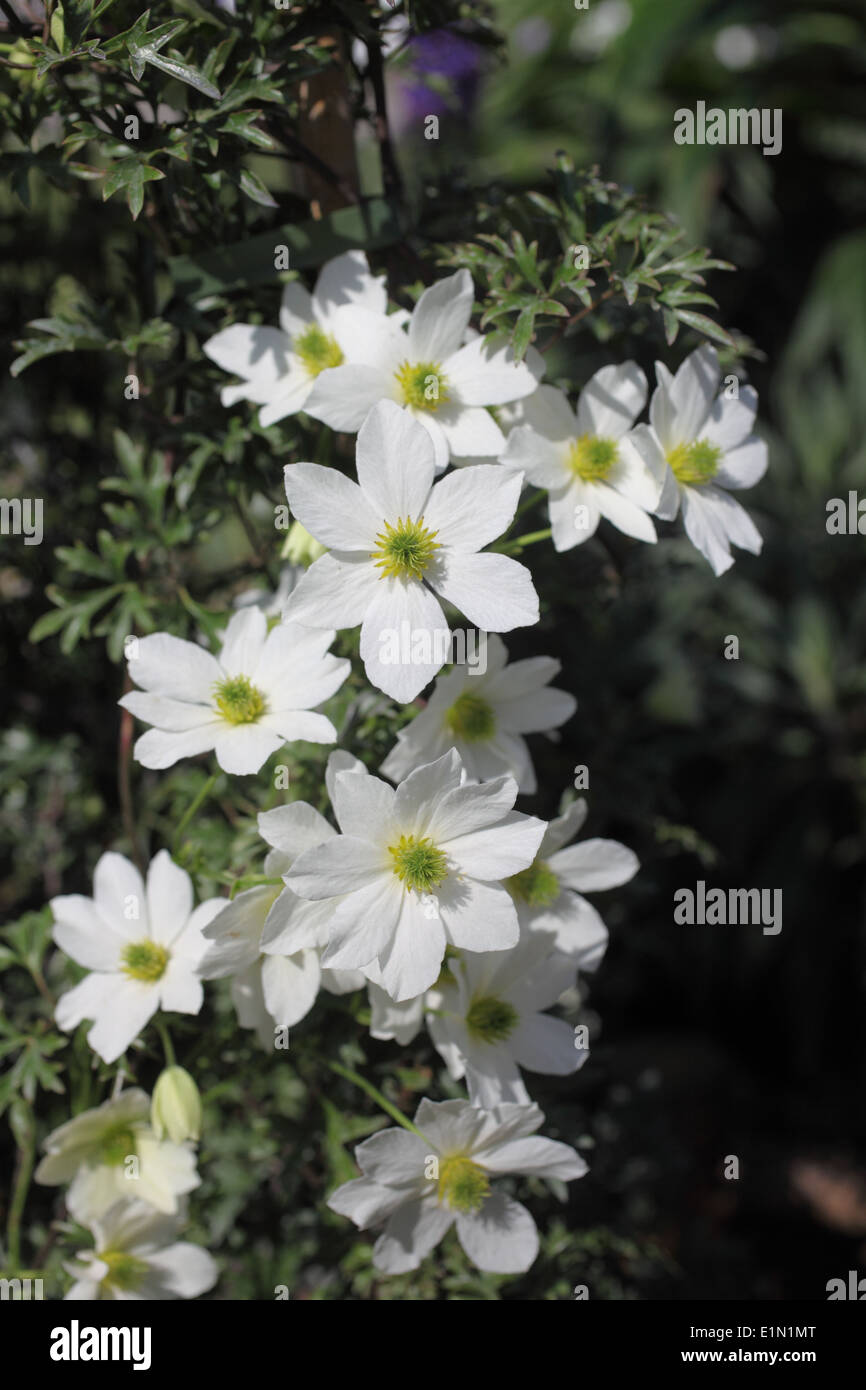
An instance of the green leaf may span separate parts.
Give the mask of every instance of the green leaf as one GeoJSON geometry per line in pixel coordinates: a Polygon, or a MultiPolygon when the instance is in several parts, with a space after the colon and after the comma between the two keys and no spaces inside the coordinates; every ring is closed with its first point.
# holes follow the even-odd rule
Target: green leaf
{"type": "Polygon", "coordinates": [[[270,208],[277,208],[278,204],[274,199],[260,178],[250,170],[245,169],[240,172],[239,181],[240,188],[247,196],[260,205],[270,208]]]}
{"type": "Polygon", "coordinates": [[[512,336],[511,343],[516,361],[521,361],[525,355],[533,333],[536,310],[536,305],[532,304],[521,310],[512,336]]]}
{"type": "Polygon", "coordinates": [[[164,72],[168,75],[192,87],[203,95],[213,100],[220,100],[220,91],[197,69],[175,58],[166,58],[148,48],[138,50],[139,56],[144,56],[146,62],[164,72]]]}
{"type": "Polygon", "coordinates": [[[736,342],[730,333],[705,315],[678,308],[675,312],[677,318],[683,323],[708,337],[729,347],[736,347],[736,342]]]}
{"type": "Polygon", "coordinates": [[[138,157],[132,156],[111,167],[106,177],[103,189],[103,200],[107,200],[113,193],[121,189],[125,192],[128,204],[134,220],[138,218],[143,206],[144,196],[144,183],[165,178],[161,170],[142,162],[138,157]]]}

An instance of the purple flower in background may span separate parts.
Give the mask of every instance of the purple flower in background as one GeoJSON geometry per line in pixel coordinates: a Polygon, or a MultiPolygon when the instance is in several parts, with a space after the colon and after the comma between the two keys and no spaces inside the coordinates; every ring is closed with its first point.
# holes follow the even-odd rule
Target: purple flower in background
{"type": "Polygon", "coordinates": [[[400,134],[412,129],[419,129],[425,117],[432,115],[443,116],[456,112],[466,118],[471,118],[476,108],[484,65],[482,49],[468,38],[450,29],[442,29],[411,38],[406,46],[400,66],[391,71],[393,115],[395,127],[400,134]]]}

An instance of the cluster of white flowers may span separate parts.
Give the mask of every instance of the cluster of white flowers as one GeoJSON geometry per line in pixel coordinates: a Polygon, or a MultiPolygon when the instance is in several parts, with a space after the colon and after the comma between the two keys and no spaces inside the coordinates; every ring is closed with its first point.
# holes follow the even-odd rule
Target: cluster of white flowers
{"type": "MultiPolygon", "coordinates": [[[[309,1013],[321,988],[336,994],[367,988],[373,1036],[406,1045],[425,1026],[453,1081],[465,1081],[468,1099],[421,1103],[413,1120],[374,1135],[355,1150],[361,1176],[332,1193],[328,1204],[363,1228],[381,1227],[373,1262],[388,1274],[414,1269],[454,1223],[465,1253],[482,1269],[512,1274],[529,1268],[539,1240],[531,1214],[490,1183],[500,1173],[574,1180],[586,1172],[583,1159],[566,1144],[534,1136],[544,1117],[527,1092],[523,1071],[567,1076],[587,1060],[585,1031],[548,1012],[600,963],[608,939],[604,922],[583,894],[624,884],[638,871],[637,857],[617,841],[594,839],[572,844],[587,813],[585,800],[574,800],[549,824],[515,809],[516,798],[538,788],[525,734],[554,734],[575,712],[575,698],[551,685],[560,663],[543,656],[510,662],[499,633],[537,623],[540,608],[529,569],[492,546],[510,529],[525,481],[548,491],[553,545],[562,552],[589,538],[603,517],[630,536],[654,542],[652,515],[671,518],[682,503],[686,532],[719,574],[731,564],[730,543],[758,551],[761,537],[727,490],[754,484],[766,467],[766,448],[753,433],[755,392],[718,395],[719,365],[712,348],[699,348],[672,375],[659,363],[648,425],[635,423],[647,400],[647,379],[634,362],[602,368],[584,387],[573,410],[563,392],[538,382],[544,369],[534,349],[523,364],[470,329],[474,286],[464,270],[423,292],[412,313],[389,310],[386,288],[357,250],[326,264],[311,296],[294,281],[284,291],[279,329],[236,324],[205,343],[205,353],[243,381],[223,389],[223,402],[253,401],[265,426],[300,409],[336,430],[356,432],[356,480],[313,462],[285,466],[285,489],[295,521],[293,571],[276,602],[246,602],[229,618],[218,654],[163,632],[139,639],[128,653],[133,689],[120,703],[150,727],[134,745],[137,761],[154,770],[211,751],[226,774],[253,774],[287,742],[338,740],[332,720],[315,709],[335,697],[351,666],[328,651],[339,629],[360,627],[360,656],[370,684],[404,705],[414,700],[445,666],[453,637],[443,601],[477,625],[485,666],[455,663],[397,739],[376,776],[346,750],[331,752],[324,777],[337,827],[305,801],[291,801],[257,818],[267,851],[250,887],[194,906],[190,877],[162,850],[143,878],[128,859],[106,852],[95,867],[93,895],[54,898],[55,942],[89,974],[58,1001],[57,1022],[66,1031],[89,1019],[88,1043],[109,1064],[121,1058],[157,1011],[198,1013],[205,979],[229,978],[238,1021],[268,1048],[309,1013]]],[[[190,1077],[170,1066],[152,1110],[141,1089],[125,1090],[49,1135],[38,1181],[68,1184],[68,1210],[94,1233],[94,1250],[80,1254],[69,1298],[192,1298],[214,1284],[217,1269],[207,1252],[176,1240],[187,1194],[197,1185],[190,1077]]]]}

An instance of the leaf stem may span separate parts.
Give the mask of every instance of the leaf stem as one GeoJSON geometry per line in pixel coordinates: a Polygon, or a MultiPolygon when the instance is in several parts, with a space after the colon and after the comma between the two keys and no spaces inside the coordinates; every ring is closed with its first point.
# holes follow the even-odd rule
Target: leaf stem
{"type": "Polygon", "coordinates": [[[181,818],[175,830],[172,842],[173,850],[177,849],[181,833],[194,815],[212,791],[217,779],[217,774],[213,773],[205,782],[181,818]]]}
{"type": "Polygon", "coordinates": [[[401,1126],[419,1137],[432,1148],[432,1143],[414,1123],[409,1120],[371,1083],[356,1072],[332,1061],[327,1064],[333,1071],[352,1082],[364,1091],[390,1116],[398,1122],[401,1126]]]}

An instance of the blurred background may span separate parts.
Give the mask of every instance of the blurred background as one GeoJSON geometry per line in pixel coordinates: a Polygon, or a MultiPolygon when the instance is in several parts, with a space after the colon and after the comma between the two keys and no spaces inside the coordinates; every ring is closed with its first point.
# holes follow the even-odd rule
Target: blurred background
{"type": "MultiPolygon", "coordinates": [[[[599,1299],[824,1299],[826,1281],[866,1267],[864,820],[866,816],[866,536],[827,534],[827,500],[866,487],[866,13],[863,3],[594,0],[582,11],[566,0],[499,0],[491,14],[505,48],[476,43],[470,32],[429,33],[396,54],[387,79],[399,164],[431,236],[468,181],[540,189],[557,150],[646,196],[739,271],[711,277],[721,321],[750,335],[762,355],[745,364],[760,397],[759,428],[771,445],[769,474],[742,499],[766,540],[760,558],[744,554],[720,581],[674,526],[656,547],[633,545],[613,531],[563,557],[537,545],[531,562],[547,607],[541,627],[508,639],[511,656],[556,653],[580,708],[557,744],[532,741],[541,791],[525,809],[553,815],[577,763],[590,768],[588,833],[620,839],[638,851],[643,870],[630,886],[594,900],[611,928],[611,948],[584,998],[594,1038],[590,1063],[568,1084],[532,1078],[531,1089],[561,1134],[579,1135],[592,1169],[561,1210],[550,1198],[551,1243],[532,1275],[476,1297],[561,1298],[581,1282],[599,1299]],[[673,922],[673,892],[703,879],[717,886],[782,888],[783,931],[766,937],[757,926],[680,926],[673,922]],[[707,106],[781,108],[784,146],[775,158],[750,147],[676,146],[674,110],[707,106]],[[421,117],[440,114],[440,141],[423,140],[421,117]],[[739,637],[739,661],[724,660],[725,637],[739,637]],[[739,1158],[739,1179],[725,1180],[727,1156],[739,1158]]],[[[5,707],[0,745],[0,848],[6,860],[0,908],[11,921],[59,891],[84,891],[95,856],[117,835],[116,724],[107,715],[121,676],[97,641],[64,654],[54,640],[27,646],[55,568],[50,545],[28,549],[0,538],[0,592],[7,635],[0,678],[5,707]]],[[[0,378],[0,436],[7,494],[44,495],[54,535],[88,535],[101,498],[91,456],[103,398],[98,359],[83,353],[63,358],[63,374],[0,378]]],[[[76,224],[61,196],[42,190],[27,211],[4,189],[0,230],[4,367],[22,324],[64,293],[65,275],[86,279],[93,230],[76,224]]],[[[606,357],[589,332],[559,345],[553,375],[577,388],[606,357]]],[[[243,1207],[242,1152],[225,1146],[212,1171],[228,1206],[218,1219],[223,1235],[243,1207]]],[[[265,1297],[239,1262],[225,1297],[265,1297]]],[[[245,1217],[253,1244],[269,1232],[264,1207],[245,1217]]],[[[108,222],[101,258],[110,276],[116,232],[108,222]]],[[[652,380],[650,345],[633,345],[652,380]]],[[[674,366],[687,346],[680,341],[664,358],[674,366]]],[[[436,1058],[420,1047],[417,1067],[436,1058]]]]}

